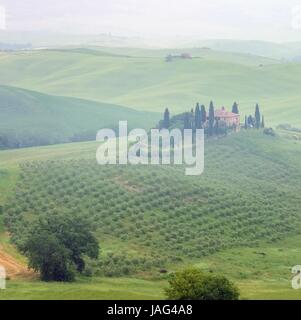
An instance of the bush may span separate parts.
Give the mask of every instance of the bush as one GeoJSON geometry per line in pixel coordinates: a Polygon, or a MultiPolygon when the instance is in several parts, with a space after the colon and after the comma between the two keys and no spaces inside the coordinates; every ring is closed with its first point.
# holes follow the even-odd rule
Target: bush
{"type": "Polygon", "coordinates": [[[174,274],[169,281],[170,287],[165,290],[166,295],[168,299],[173,300],[239,300],[239,292],[235,285],[231,283],[228,279],[222,276],[218,276],[210,274],[206,274],[197,269],[188,269],[181,271],[174,274]]]}

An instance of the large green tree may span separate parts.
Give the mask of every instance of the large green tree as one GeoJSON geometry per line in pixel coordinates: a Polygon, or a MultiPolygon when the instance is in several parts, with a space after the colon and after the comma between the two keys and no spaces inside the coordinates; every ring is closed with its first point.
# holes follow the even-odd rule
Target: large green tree
{"type": "Polygon", "coordinates": [[[24,246],[24,250],[23,250],[29,261],[29,267],[40,273],[41,279],[44,281],[73,281],[75,276],[75,271],[76,269],[70,258],[71,253],[59,240],[55,235],[38,228],[36,232],[30,236],[24,246]]]}
{"type": "Polygon", "coordinates": [[[76,271],[82,273],[85,267],[85,262],[83,257],[87,256],[93,259],[97,259],[99,252],[99,247],[98,242],[92,231],[92,226],[79,216],[67,215],[51,215],[42,218],[34,224],[21,248],[23,252],[28,258],[30,267],[36,271],[40,272],[41,279],[45,281],[70,281],[74,280],[76,271]]]}

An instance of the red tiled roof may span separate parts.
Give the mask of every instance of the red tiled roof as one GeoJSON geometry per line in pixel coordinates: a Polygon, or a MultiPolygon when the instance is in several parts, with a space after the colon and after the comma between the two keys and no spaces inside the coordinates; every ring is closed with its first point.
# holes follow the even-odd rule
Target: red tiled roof
{"type": "Polygon", "coordinates": [[[215,117],[228,118],[234,118],[239,117],[239,114],[234,113],[226,111],[223,107],[222,109],[218,110],[215,111],[215,117]]]}

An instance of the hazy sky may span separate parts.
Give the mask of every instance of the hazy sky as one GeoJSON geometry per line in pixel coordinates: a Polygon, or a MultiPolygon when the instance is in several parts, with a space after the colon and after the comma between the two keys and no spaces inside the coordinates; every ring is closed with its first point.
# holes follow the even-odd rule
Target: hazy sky
{"type": "Polygon", "coordinates": [[[0,29],[15,30],[37,30],[56,31],[70,33],[108,33],[124,35],[157,36],[193,36],[201,38],[218,38],[261,39],[278,41],[289,40],[301,40],[301,0],[255,0],[249,1],[239,0],[110,0],[0,0],[0,29]]]}

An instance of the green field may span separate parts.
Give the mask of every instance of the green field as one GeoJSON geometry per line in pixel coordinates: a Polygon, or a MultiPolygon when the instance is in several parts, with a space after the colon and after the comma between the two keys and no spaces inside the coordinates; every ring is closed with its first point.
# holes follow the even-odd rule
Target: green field
{"type": "Polygon", "coordinates": [[[75,141],[95,140],[96,132],[102,128],[117,128],[119,120],[127,120],[129,128],[135,128],[138,126],[148,128],[155,125],[160,117],[159,114],[148,112],[140,112],[135,110],[106,103],[101,103],[80,99],[54,96],[7,86],[0,86],[0,111],[1,115],[0,124],[0,149],[1,147],[1,135],[3,142],[4,137],[9,141],[3,144],[11,148],[53,144],[75,141]]]}
{"type": "MultiPolygon", "coordinates": [[[[242,299],[288,299],[301,300],[301,291],[291,289],[291,268],[296,262],[301,260],[301,254],[300,249],[295,245],[300,243],[300,236],[296,236],[268,245],[264,245],[253,248],[236,249],[226,250],[222,252],[203,259],[200,261],[193,261],[189,264],[207,271],[211,271],[228,276],[232,280],[237,284],[240,290],[242,299]]],[[[0,299],[10,300],[25,299],[48,299],[52,300],[61,299],[80,299],[123,300],[134,299],[132,300],[164,299],[164,290],[167,286],[167,281],[158,277],[145,279],[132,277],[114,278],[106,278],[100,277],[86,278],[82,277],[75,283],[70,284],[50,283],[43,283],[37,280],[11,280],[7,282],[7,289],[4,291],[0,291],[0,299]]],[[[186,265],[179,265],[178,269],[186,265]]]]}
{"type": "Polygon", "coordinates": [[[36,280],[26,281],[14,280],[8,281],[8,290],[0,294],[6,299],[24,298],[24,292],[28,298],[116,299],[137,298],[143,299],[164,298],[163,289],[167,284],[166,277],[160,275],[159,268],[167,268],[170,272],[191,264],[206,270],[224,274],[239,285],[244,299],[300,299],[300,293],[290,288],[291,267],[300,263],[301,255],[300,244],[300,184],[301,168],[299,159],[301,155],[300,143],[279,137],[268,137],[259,132],[250,131],[230,136],[226,138],[207,142],[205,173],[200,177],[184,177],[183,167],[98,167],[94,159],[97,143],[81,143],[6,151],[0,152],[0,169],[4,176],[1,188],[2,204],[6,203],[4,217],[15,241],[20,241],[26,229],[26,223],[44,214],[51,214],[58,210],[62,212],[76,212],[93,221],[97,228],[96,233],[101,246],[101,259],[92,265],[94,272],[93,278],[82,277],[75,284],[44,284],[36,280]]]}
{"type": "Polygon", "coordinates": [[[300,76],[301,64],[283,63],[279,60],[241,54],[219,52],[204,49],[162,50],[156,50],[94,47],[89,49],[43,50],[30,52],[4,54],[0,54],[0,84],[13,86],[50,94],[79,98],[114,104],[142,110],[162,112],[165,107],[169,107],[173,114],[194,107],[197,101],[208,105],[212,99],[217,107],[224,105],[230,108],[235,100],[239,103],[242,115],[253,113],[255,104],[260,103],[262,111],[266,116],[269,125],[276,125],[280,123],[287,122],[297,126],[301,125],[300,105],[301,101],[300,87],[301,83],[300,76]],[[172,63],[165,63],[165,56],[169,53],[179,53],[185,51],[192,53],[193,60],[176,60],[172,63]]]}
{"type": "MultiPolygon", "coordinates": [[[[163,299],[168,275],[158,272],[165,268],[169,273],[187,266],[196,266],[206,271],[225,275],[240,287],[242,299],[301,299],[301,291],[291,289],[291,268],[301,263],[300,234],[301,172],[301,143],[298,131],[277,130],[275,137],[264,135],[262,130],[243,130],[239,133],[207,139],[205,149],[205,173],[199,177],[186,177],[182,166],[97,166],[95,156],[98,144],[94,142],[67,143],[73,141],[93,139],[98,129],[105,127],[116,128],[119,120],[128,120],[130,127],[151,128],[162,118],[163,111],[167,106],[173,115],[194,108],[197,101],[206,105],[213,99],[216,108],[223,105],[228,108],[237,100],[243,121],[245,115],[254,114],[255,103],[259,103],[267,126],[289,123],[297,128],[301,126],[300,104],[301,64],[283,62],[278,55],[277,59],[229,52],[224,43],[215,43],[224,47],[227,52],[220,52],[204,48],[152,50],[148,49],[96,47],[25,51],[0,54],[0,148],[4,138],[9,137],[13,143],[7,147],[17,149],[0,151],[0,256],[4,252],[20,263],[26,264],[26,259],[17,250],[15,245],[22,242],[31,224],[40,217],[57,213],[77,213],[92,223],[101,248],[98,261],[86,261],[93,276],[80,275],[75,283],[43,283],[35,276],[28,278],[13,278],[7,281],[7,290],[0,292],[1,299],[163,299]],[[165,62],[166,55],[187,52],[193,56],[192,60],[176,59],[170,63],[165,62]],[[55,144],[43,147],[21,148],[25,146],[55,144]]],[[[273,46],[267,45],[264,50],[272,50],[273,46]]],[[[263,48],[259,43],[255,51],[263,48]]]]}

